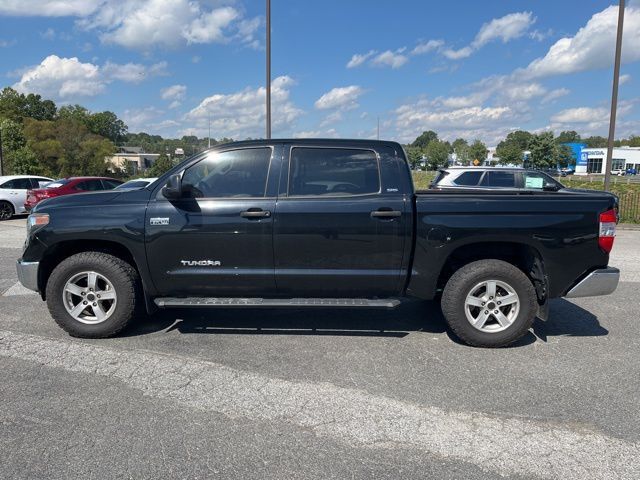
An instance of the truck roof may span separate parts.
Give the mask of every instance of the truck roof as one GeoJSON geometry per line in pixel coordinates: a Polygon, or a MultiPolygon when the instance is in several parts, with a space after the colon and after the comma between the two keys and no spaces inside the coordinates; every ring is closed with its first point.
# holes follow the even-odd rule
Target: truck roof
{"type": "Polygon", "coordinates": [[[318,146],[342,146],[349,145],[372,146],[372,145],[387,146],[394,148],[402,148],[399,142],[383,140],[359,139],[345,139],[323,138],[279,138],[277,139],[262,139],[238,141],[216,145],[210,148],[215,149],[231,146],[257,146],[277,144],[311,145],[318,146]]]}

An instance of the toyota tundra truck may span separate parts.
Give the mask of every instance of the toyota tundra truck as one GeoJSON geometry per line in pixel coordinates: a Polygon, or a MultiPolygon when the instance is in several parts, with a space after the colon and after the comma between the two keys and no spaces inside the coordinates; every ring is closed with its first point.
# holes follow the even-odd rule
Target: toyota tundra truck
{"type": "Polygon", "coordinates": [[[111,337],[158,309],[177,307],[210,308],[394,308],[407,298],[439,301],[446,321],[457,337],[472,346],[497,347],[508,345],[524,335],[536,317],[547,319],[550,298],[607,295],[616,290],[620,270],[607,266],[617,224],[617,197],[604,192],[562,192],[511,190],[415,191],[404,150],[398,143],[386,141],[293,139],[249,141],[221,145],[193,156],[144,188],[72,195],[41,201],[27,220],[27,238],[17,268],[21,284],[40,293],[55,321],[72,336],[91,338],[111,337]]]}

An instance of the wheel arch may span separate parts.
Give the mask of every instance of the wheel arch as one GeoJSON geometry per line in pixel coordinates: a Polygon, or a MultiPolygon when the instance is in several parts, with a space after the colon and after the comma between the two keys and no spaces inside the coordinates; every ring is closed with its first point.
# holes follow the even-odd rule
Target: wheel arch
{"type": "Polygon", "coordinates": [[[43,254],[38,271],[38,289],[43,300],[46,300],[46,289],[48,281],[54,269],[64,260],[73,255],[84,252],[98,252],[110,254],[117,257],[131,265],[137,272],[143,283],[143,289],[145,283],[138,264],[135,259],[131,251],[124,245],[116,241],[95,239],[87,240],[80,240],[79,239],[62,241],[50,246],[43,254]]]}
{"type": "Polygon", "coordinates": [[[456,270],[472,262],[482,260],[503,260],[515,266],[523,272],[532,282],[536,291],[539,305],[543,305],[547,301],[548,287],[548,281],[543,257],[538,249],[531,245],[524,243],[503,241],[486,241],[462,245],[453,250],[444,261],[437,280],[437,290],[441,290],[456,270]]]}

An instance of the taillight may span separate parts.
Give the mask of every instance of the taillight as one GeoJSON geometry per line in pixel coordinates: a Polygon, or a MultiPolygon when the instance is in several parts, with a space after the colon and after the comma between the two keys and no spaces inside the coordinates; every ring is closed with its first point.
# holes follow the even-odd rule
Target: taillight
{"type": "Polygon", "coordinates": [[[598,242],[601,249],[607,253],[610,253],[612,249],[615,237],[616,231],[617,216],[615,210],[611,209],[600,214],[599,219],[599,235],[598,242]]]}

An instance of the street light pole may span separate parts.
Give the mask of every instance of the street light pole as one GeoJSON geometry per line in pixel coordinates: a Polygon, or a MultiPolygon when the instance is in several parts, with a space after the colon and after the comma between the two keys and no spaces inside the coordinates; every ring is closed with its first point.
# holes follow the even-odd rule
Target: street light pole
{"type": "Polygon", "coordinates": [[[611,109],[609,131],[607,152],[605,168],[604,189],[609,191],[612,162],[612,155],[615,132],[615,128],[617,104],[619,80],[623,32],[624,11],[625,5],[625,0],[619,0],[619,10],[617,30],[614,70],[612,92],[611,109]]]}
{"type": "Polygon", "coordinates": [[[271,140],[271,0],[266,0],[266,138],[271,140]]]}

